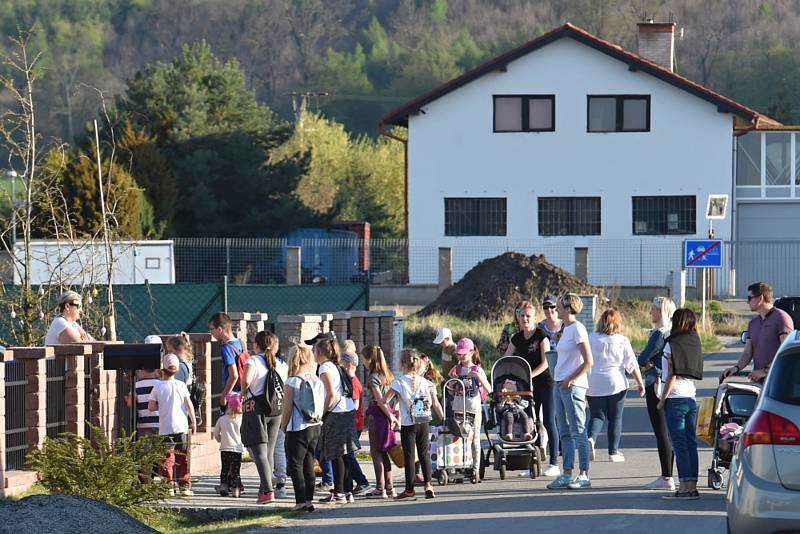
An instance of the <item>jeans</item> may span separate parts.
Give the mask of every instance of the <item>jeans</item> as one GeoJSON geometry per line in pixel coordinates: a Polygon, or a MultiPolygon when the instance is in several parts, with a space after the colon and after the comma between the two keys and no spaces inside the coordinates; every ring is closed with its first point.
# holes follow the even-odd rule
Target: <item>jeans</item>
{"type": "Polygon", "coordinates": [[[671,442],[674,451],[678,472],[678,477],[681,482],[698,480],[699,466],[696,437],[696,428],[697,406],[694,398],[666,398],[664,409],[671,442]]]}
{"type": "Polygon", "coordinates": [[[669,433],[666,421],[664,410],[658,410],[657,407],[659,400],[655,392],[655,384],[647,385],[645,394],[648,413],[657,443],[657,447],[661,469],[661,476],[669,478],[673,476],[673,472],[674,456],[672,447],[669,440],[669,433]]]}
{"type": "Polygon", "coordinates": [[[328,460],[320,460],[320,452],[321,452],[318,448],[315,452],[315,458],[317,459],[320,466],[322,483],[326,484],[329,486],[333,486],[333,471],[331,462],[328,460]]]}
{"type": "Polygon", "coordinates": [[[624,390],[615,394],[606,396],[587,396],[590,413],[589,433],[588,436],[596,443],[599,435],[603,428],[605,422],[608,420],[608,429],[607,433],[608,441],[608,450],[609,454],[614,454],[618,452],[622,429],[622,420],[625,398],[628,390],[624,390]]]}
{"type": "MultiPolygon", "coordinates": [[[[356,453],[354,452],[345,455],[345,461],[349,463],[349,472],[348,470],[349,478],[345,482],[346,491],[352,491],[357,485],[366,486],[368,485],[368,481],[362,470],[358,461],[356,458],[356,453]]],[[[355,430],[354,435],[354,441],[359,444],[360,438],[361,432],[355,430]]]]}
{"type": "Polygon", "coordinates": [[[293,484],[296,504],[301,504],[313,501],[315,488],[314,453],[320,436],[321,425],[314,425],[299,431],[290,431],[285,434],[285,448],[287,459],[287,470],[293,484]]]}
{"type": "Polygon", "coordinates": [[[409,492],[414,492],[415,472],[415,446],[422,470],[424,483],[427,484],[431,482],[431,467],[429,446],[430,434],[428,423],[417,423],[417,424],[406,426],[401,426],[401,440],[403,451],[405,467],[405,490],[409,492]]]}
{"type": "Polygon", "coordinates": [[[558,387],[554,384],[549,386],[534,388],[533,396],[535,411],[537,418],[541,409],[542,418],[542,422],[548,436],[548,447],[549,463],[556,466],[559,452],[559,437],[558,428],[555,415],[556,394],[553,390],[558,387]]]}
{"type": "Polygon", "coordinates": [[[588,438],[586,434],[586,388],[571,386],[567,389],[561,389],[560,385],[557,385],[558,402],[556,404],[556,415],[563,457],[563,469],[570,472],[574,466],[575,450],[577,446],[579,461],[579,468],[588,472],[590,459],[588,438]]]}
{"type": "Polygon", "coordinates": [[[277,436],[274,456],[273,460],[273,475],[276,480],[276,484],[279,488],[284,485],[287,477],[287,461],[285,451],[285,433],[279,429],[277,436]]]}
{"type": "Polygon", "coordinates": [[[256,466],[260,478],[259,493],[264,494],[269,493],[273,491],[272,477],[273,469],[273,461],[280,421],[280,416],[266,417],[267,425],[267,433],[268,439],[266,443],[259,443],[253,446],[247,447],[250,454],[256,466]]]}

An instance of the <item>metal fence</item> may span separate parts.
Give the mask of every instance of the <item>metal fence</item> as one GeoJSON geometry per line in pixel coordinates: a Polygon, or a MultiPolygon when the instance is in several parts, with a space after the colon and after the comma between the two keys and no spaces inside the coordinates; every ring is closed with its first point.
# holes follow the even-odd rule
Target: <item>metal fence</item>
{"type": "Polygon", "coordinates": [[[24,465],[28,447],[27,442],[27,429],[25,414],[25,391],[28,380],[24,372],[24,361],[10,361],[5,363],[5,402],[6,416],[5,420],[6,452],[6,468],[10,470],[22,469],[24,465]]]}
{"type": "Polygon", "coordinates": [[[65,384],[66,360],[63,358],[46,359],[46,435],[51,438],[57,437],[64,432],[66,424],[66,415],[65,411],[66,407],[65,384]]]}

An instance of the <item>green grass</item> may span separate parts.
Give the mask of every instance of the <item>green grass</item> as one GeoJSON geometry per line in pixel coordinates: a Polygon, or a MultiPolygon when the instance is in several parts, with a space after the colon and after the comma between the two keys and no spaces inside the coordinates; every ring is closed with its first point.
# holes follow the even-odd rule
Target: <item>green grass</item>
{"type": "Polygon", "coordinates": [[[212,521],[200,521],[181,514],[173,510],[165,509],[155,509],[153,513],[145,518],[144,523],[150,527],[160,532],[182,534],[196,534],[210,532],[231,534],[245,532],[257,527],[268,527],[274,525],[291,512],[266,512],[240,519],[212,521]]]}

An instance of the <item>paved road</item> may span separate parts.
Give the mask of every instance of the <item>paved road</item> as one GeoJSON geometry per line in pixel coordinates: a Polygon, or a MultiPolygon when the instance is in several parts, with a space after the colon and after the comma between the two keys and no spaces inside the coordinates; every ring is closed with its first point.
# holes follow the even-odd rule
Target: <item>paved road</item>
{"type": "MultiPolygon", "coordinates": [[[[624,433],[621,446],[627,460],[623,463],[608,462],[605,438],[601,436],[597,449],[597,460],[591,465],[592,489],[579,491],[552,491],[544,488],[551,479],[518,478],[512,471],[505,481],[500,481],[497,471],[489,470],[485,481],[479,485],[461,484],[436,487],[437,498],[429,501],[422,499],[415,502],[377,502],[361,499],[350,505],[320,506],[320,511],[285,520],[279,527],[291,532],[324,532],[328,534],[351,534],[354,528],[380,526],[381,533],[435,532],[439,534],[449,528],[463,532],[483,532],[495,529],[543,529],[561,534],[595,532],[701,533],[725,532],[724,492],[705,489],[705,472],[710,462],[710,451],[706,446],[700,452],[700,486],[702,497],[699,501],[672,502],[661,499],[662,492],[643,490],[642,486],[659,474],[657,455],[644,401],[630,391],[627,399],[623,423],[624,433]]],[[[699,386],[698,396],[711,396],[715,392],[719,371],[738,356],[737,346],[706,357],[705,379],[699,386]]],[[[396,472],[396,487],[402,487],[402,473],[396,472]]],[[[371,479],[372,468],[365,465],[365,471],[371,479]]]]}

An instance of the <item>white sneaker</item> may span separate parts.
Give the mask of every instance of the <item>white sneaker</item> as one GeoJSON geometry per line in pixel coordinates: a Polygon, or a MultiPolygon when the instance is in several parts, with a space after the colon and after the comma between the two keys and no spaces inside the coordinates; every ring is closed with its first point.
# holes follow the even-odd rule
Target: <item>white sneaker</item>
{"type": "Polygon", "coordinates": [[[275,488],[274,493],[276,499],[280,499],[285,498],[288,496],[288,492],[285,485],[281,487],[279,487],[275,488]]]}
{"type": "Polygon", "coordinates": [[[351,493],[346,493],[345,498],[346,496],[346,502],[349,503],[355,503],[354,495],[351,493]]]}
{"type": "Polygon", "coordinates": [[[580,489],[591,488],[591,481],[588,475],[580,475],[573,480],[567,485],[568,489],[580,489]]]}
{"type": "Polygon", "coordinates": [[[609,458],[611,462],[617,462],[617,463],[626,461],[624,456],[621,452],[617,452],[617,453],[609,455],[609,458]]]}
{"type": "Polygon", "coordinates": [[[658,477],[656,479],[649,483],[645,485],[645,489],[658,490],[662,490],[675,491],[675,483],[672,477],[668,478],[658,477]]]}
{"type": "Polygon", "coordinates": [[[558,477],[561,473],[560,468],[556,465],[550,464],[542,472],[543,476],[548,477],[558,477]]]}
{"type": "Polygon", "coordinates": [[[520,477],[530,477],[530,470],[525,470],[518,472],[517,476],[520,477]]]}
{"type": "Polygon", "coordinates": [[[595,443],[593,439],[592,438],[588,438],[589,447],[590,459],[591,461],[595,461],[595,443]]]}

